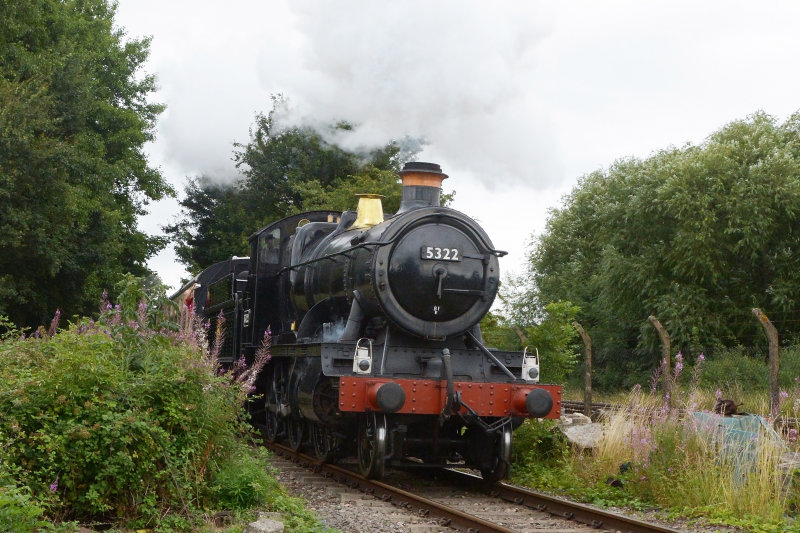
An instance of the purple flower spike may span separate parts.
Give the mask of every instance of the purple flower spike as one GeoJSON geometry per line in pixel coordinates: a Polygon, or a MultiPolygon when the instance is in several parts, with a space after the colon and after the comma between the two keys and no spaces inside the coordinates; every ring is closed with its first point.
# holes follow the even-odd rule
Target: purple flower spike
{"type": "Polygon", "coordinates": [[[49,487],[52,493],[56,493],[58,489],[58,479],[56,478],[50,485],[49,487]]]}

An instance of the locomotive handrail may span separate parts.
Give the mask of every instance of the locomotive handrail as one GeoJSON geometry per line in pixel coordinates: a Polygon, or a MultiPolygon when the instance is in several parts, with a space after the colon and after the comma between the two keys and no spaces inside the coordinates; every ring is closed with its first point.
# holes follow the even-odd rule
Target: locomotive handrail
{"type": "MultiPolygon", "coordinates": [[[[396,236],[386,241],[361,242],[347,249],[306,261],[287,266],[280,269],[276,275],[279,275],[286,271],[316,263],[320,261],[333,259],[338,256],[344,256],[358,249],[370,246],[377,247],[387,246],[393,243],[404,234],[398,233],[396,236]]],[[[509,253],[506,251],[495,249],[485,246],[486,242],[483,242],[486,252],[496,256],[497,258],[506,256],[509,253]]],[[[441,217],[449,217],[456,218],[451,215],[445,214],[437,214],[441,217]]],[[[483,241],[482,237],[480,240],[483,241]]]]}
{"type": "Polygon", "coordinates": [[[331,259],[338,256],[346,255],[358,249],[370,246],[385,246],[393,243],[396,239],[383,242],[368,242],[360,243],[347,249],[320,257],[307,261],[284,267],[278,271],[277,276],[286,271],[316,263],[317,262],[331,259]]]}
{"type": "MultiPolygon", "coordinates": [[[[380,247],[394,243],[398,237],[396,237],[388,241],[368,242],[360,243],[347,249],[310,260],[298,263],[281,268],[276,275],[279,275],[286,271],[316,263],[320,261],[332,259],[338,256],[344,256],[358,249],[370,246],[380,247]]],[[[503,257],[509,253],[501,250],[491,249],[487,248],[487,252],[499,257],[503,257]]]]}

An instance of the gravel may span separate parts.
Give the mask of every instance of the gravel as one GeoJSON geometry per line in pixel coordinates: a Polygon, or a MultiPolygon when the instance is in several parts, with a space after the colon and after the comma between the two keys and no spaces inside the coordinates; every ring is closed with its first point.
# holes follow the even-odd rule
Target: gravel
{"type": "Polygon", "coordinates": [[[326,526],[344,533],[451,533],[455,530],[441,526],[434,520],[420,517],[415,514],[331,480],[322,478],[284,459],[276,457],[272,462],[278,470],[277,479],[292,495],[299,496],[306,500],[308,508],[314,510],[326,526]]]}

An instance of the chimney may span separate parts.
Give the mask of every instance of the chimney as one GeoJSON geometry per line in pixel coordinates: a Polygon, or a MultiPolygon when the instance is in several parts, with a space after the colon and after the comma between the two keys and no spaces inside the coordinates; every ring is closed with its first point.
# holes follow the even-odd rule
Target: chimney
{"type": "Polygon", "coordinates": [[[407,162],[399,173],[402,181],[402,201],[397,214],[422,207],[435,206],[440,206],[441,184],[448,176],[441,172],[441,168],[438,164],[423,162],[407,162]]]}

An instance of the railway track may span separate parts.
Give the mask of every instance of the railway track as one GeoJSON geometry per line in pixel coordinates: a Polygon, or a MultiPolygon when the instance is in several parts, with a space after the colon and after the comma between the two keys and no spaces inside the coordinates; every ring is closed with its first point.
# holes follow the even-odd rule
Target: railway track
{"type": "MultiPolygon", "coordinates": [[[[331,483],[372,498],[374,502],[384,502],[406,514],[406,521],[417,524],[410,531],[444,531],[461,530],[475,533],[582,532],[605,530],[624,532],[674,532],[678,530],[527,490],[504,483],[486,485],[480,477],[456,470],[395,470],[383,481],[369,480],[347,467],[321,463],[310,457],[277,444],[268,444],[280,461],[290,461],[314,473],[318,481],[304,476],[304,484],[319,482],[325,485],[324,490],[331,490],[331,483]]],[[[340,498],[354,499],[353,493],[340,498]]],[[[276,465],[280,468],[288,468],[285,463],[276,465]]]]}
{"type": "MultiPolygon", "coordinates": [[[[591,405],[592,419],[594,420],[602,411],[613,410],[619,410],[624,409],[627,407],[620,404],[616,404],[593,402],[591,405]]],[[[562,410],[567,413],[583,413],[585,405],[583,401],[563,400],[563,398],[561,403],[562,407],[562,410]]]]}

